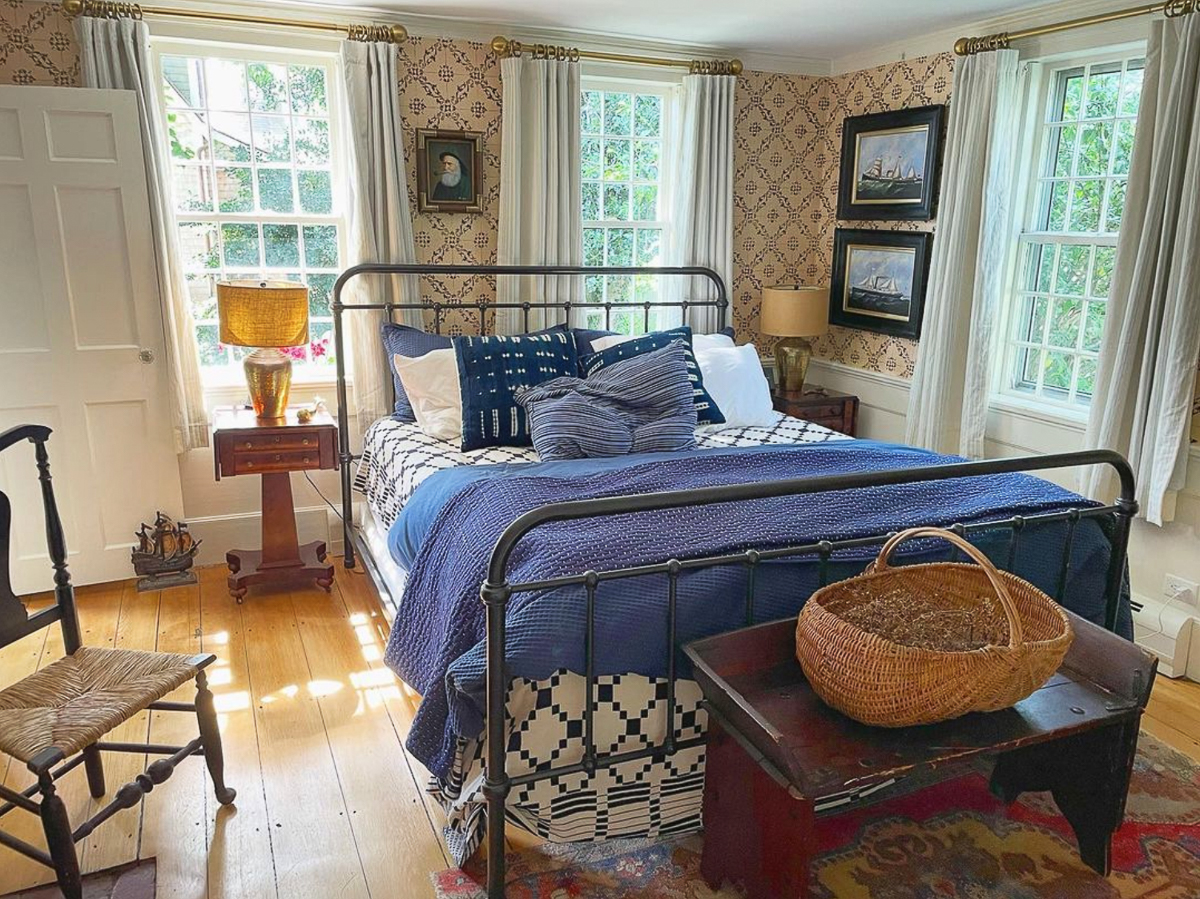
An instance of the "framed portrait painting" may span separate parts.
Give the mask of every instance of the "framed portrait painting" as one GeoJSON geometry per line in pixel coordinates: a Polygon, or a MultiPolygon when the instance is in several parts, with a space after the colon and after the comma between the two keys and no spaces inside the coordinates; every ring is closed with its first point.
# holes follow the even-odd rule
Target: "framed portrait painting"
{"type": "Polygon", "coordinates": [[[838,218],[845,220],[929,220],[935,215],[945,106],[936,105],[912,109],[846,118],[844,123],[838,197],[838,218]]]}
{"type": "Polygon", "coordinates": [[[838,228],[835,232],[833,268],[830,297],[830,322],[837,325],[915,339],[919,338],[930,260],[932,235],[924,232],[894,232],[838,228]]]}
{"type": "Polygon", "coordinates": [[[417,129],[417,150],[418,212],[441,212],[482,213],[482,174],[483,166],[482,133],[428,129],[417,129]]]}

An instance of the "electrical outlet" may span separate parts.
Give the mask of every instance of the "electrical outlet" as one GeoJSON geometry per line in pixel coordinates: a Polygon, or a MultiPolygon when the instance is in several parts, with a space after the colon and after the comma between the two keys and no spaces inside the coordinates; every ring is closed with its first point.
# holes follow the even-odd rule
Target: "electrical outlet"
{"type": "Polygon", "coordinates": [[[1196,583],[1176,575],[1166,574],[1163,583],[1163,594],[1169,601],[1177,599],[1192,605],[1197,605],[1198,599],[1198,587],[1196,583]]]}

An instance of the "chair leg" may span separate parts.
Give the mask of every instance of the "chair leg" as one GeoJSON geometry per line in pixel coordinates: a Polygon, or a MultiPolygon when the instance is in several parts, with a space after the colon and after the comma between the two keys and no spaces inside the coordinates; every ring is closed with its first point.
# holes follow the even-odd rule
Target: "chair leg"
{"type": "Polygon", "coordinates": [[[39,773],[39,787],[41,794],[40,812],[48,848],[54,863],[58,885],[65,899],[82,899],[83,894],[79,864],[68,816],[64,802],[58,795],[49,771],[39,773]]]}
{"type": "Polygon", "coordinates": [[[98,799],[106,795],[106,788],[103,764],[100,752],[95,745],[86,747],[82,752],[90,791],[92,797],[98,799]]]}
{"type": "Polygon", "coordinates": [[[212,694],[208,687],[205,672],[199,671],[196,678],[197,689],[196,708],[200,735],[203,742],[205,760],[214,786],[216,797],[221,805],[229,805],[233,803],[237,792],[225,785],[223,769],[224,765],[222,743],[212,694]]]}

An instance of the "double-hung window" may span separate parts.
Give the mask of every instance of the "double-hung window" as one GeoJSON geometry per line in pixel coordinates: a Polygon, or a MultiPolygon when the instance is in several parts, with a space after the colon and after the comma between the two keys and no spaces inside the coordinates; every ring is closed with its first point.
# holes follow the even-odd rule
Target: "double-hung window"
{"type": "Polygon", "coordinates": [[[1038,110],[1032,143],[1034,171],[1030,173],[1023,229],[1019,236],[1012,298],[1008,319],[1001,392],[1051,406],[1082,407],[1091,402],[1125,197],[1141,92],[1144,61],[1140,56],[1118,54],[1050,66],[1032,96],[1038,110]]]}
{"type": "Polygon", "coordinates": [[[331,294],[344,257],[345,225],[340,177],[334,85],[335,69],[330,57],[210,48],[198,55],[194,46],[157,42],[156,55],[169,146],[176,226],[188,287],[202,369],[207,384],[240,380],[239,362],[249,350],[220,344],[215,285],[221,279],[263,279],[300,281],[309,285],[310,341],[307,346],[284,349],[296,359],[297,379],[326,377],[333,360],[331,294]]]}
{"type": "MultiPolygon", "coordinates": [[[[584,265],[595,266],[662,266],[669,238],[667,179],[665,172],[673,85],[667,83],[619,81],[584,77],[582,95],[582,185],[584,265]]],[[[598,308],[584,311],[583,325],[634,334],[648,330],[646,310],[613,310],[607,320],[603,303],[652,303],[661,299],[662,278],[650,275],[632,276],[590,276],[585,279],[585,300],[598,308]]],[[[658,328],[662,309],[651,308],[648,317],[649,330],[658,328]]]]}

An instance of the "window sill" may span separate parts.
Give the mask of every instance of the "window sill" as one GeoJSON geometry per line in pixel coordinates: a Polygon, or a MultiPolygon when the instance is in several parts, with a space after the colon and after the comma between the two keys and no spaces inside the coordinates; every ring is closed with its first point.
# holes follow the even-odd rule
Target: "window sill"
{"type": "Polygon", "coordinates": [[[1081,432],[1085,430],[1089,414],[1087,409],[1053,405],[1006,394],[991,396],[989,403],[989,409],[1005,414],[1013,415],[1039,422],[1058,426],[1081,432]]]}

